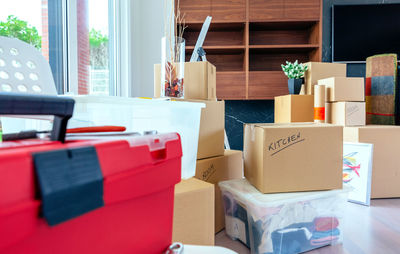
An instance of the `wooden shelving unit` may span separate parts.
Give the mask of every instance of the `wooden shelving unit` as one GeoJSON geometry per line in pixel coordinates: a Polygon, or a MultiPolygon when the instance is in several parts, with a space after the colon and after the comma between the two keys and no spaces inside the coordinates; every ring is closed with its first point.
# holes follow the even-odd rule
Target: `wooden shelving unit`
{"type": "Polygon", "coordinates": [[[257,99],[272,99],[276,96],[288,94],[287,79],[282,72],[280,65],[286,61],[293,61],[298,60],[302,62],[321,60],[322,39],[321,0],[195,0],[180,0],[181,12],[186,13],[186,23],[188,27],[185,31],[184,36],[186,40],[186,55],[189,60],[204,20],[209,15],[214,16],[204,44],[204,48],[207,54],[207,59],[217,67],[217,98],[222,99],[238,100],[257,99]]]}

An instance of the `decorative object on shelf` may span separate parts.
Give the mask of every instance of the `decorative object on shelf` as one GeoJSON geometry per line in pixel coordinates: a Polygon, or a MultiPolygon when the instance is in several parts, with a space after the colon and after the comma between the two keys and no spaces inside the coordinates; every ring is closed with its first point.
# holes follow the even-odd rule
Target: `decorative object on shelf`
{"type": "Polygon", "coordinates": [[[164,36],[161,41],[161,92],[161,96],[166,97],[171,97],[184,98],[184,76],[185,54],[185,39],[183,38],[183,34],[186,27],[184,15],[180,13],[179,2],[177,2],[176,11],[174,11],[174,5],[173,1],[165,1],[167,2],[171,2],[166,4],[170,10],[165,17],[164,36]],[[176,24],[176,26],[170,24],[172,23],[176,24]]]}
{"type": "Polygon", "coordinates": [[[298,63],[298,60],[297,60],[293,63],[286,61],[286,65],[281,65],[282,69],[287,77],[289,78],[288,83],[289,93],[292,94],[298,94],[300,93],[301,85],[303,84],[305,71],[307,70],[308,66],[303,64],[304,63],[298,63]]]}

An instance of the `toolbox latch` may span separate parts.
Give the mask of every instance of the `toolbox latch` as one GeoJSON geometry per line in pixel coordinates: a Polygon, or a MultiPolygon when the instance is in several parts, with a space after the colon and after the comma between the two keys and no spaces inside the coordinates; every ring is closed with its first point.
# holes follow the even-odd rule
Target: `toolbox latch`
{"type": "Polygon", "coordinates": [[[38,180],[39,189],[42,201],[42,207],[43,215],[48,224],[52,226],[66,221],[91,211],[97,208],[104,206],[103,193],[103,177],[95,147],[84,147],[80,148],[66,149],[34,153],[33,157],[36,175],[38,180]]]}

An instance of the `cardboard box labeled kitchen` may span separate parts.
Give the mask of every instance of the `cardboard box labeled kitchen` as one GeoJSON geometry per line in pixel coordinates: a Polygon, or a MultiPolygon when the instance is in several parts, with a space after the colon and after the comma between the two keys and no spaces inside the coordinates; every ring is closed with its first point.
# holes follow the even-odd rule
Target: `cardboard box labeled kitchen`
{"type": "MultiPolygon", "coordinates": [[[[214,100],[216,100],[216,67],[208,62],[186,62],[184,66],[184,98],[187,99],[214,100]]],[[[156,64],[154,67],[154,97],[157,98],[161,96],[161,64],[156,64]]],[[[176,67],[179,68],[179,65],[176,67]]]]}
{"type": "Polygon", "coordinates": [[[214,245],[214,185],[194,178],[189,178],[191,179],[183,180],[175,186],[174,214],[173,223],[173,233],[172,242],[180,242],[184,244],[203,245],[214,245]]]}
{"type": "Polygon", "coordinates": [[[355,142],[370,143],[374,145],[373,152],[372,180],[371,193],[371,198],[396,198],[400,197],[400,161],[399,157],[400,145],[400,126],[368,125],[367,126],[357,127],[344,127],[344,142],[355,142]]]}
{"type": "Polygon", "coordinates": [[[243,156],[242,151],[230,150],[226,150],[223,156],[214,157],[197,161],[196,169],[196,173],[195,177],[199,179],[210,183],[215,184],[215,233],[219,232],[225,227],[224,214],[224,210],[223,201],[221,196],[221,192],[218,186],[218,182],[222,181],[235,179],[239,179],[243,178],[243,156]]]}
{"type": "Polygon", "coordinates": [[[290,124],[246,124],[244,131],[244,173],[246,178],[259,190],[264,193],[290,192],[336,189],[342,188],[342,162],[343,140],[343,127],[329,124],[297,123],[290,124]]]}
{"type": "Polygon", "coordinates": [[[275,111],[275,123],[281,123],[304,122],[314,122],[314,95],[286,95],[282,96],[275,97],[275,105],[274,103],[275,111]]]}
{"type": "Polygon", "coordinates": [[[305,73],[305,78],[306,94],[314,94],[314,85],[317,85],[318,81],[318,80],[331,77],[346,77],[346,64],[334,63],[312,62],[307,62],[308,69],[305,73]]]}
{"type": "Polygon", "coordinates": [[[365,101],[364,84],[364,78],[357,78],[335,77],[330,77],[332,78],[322,79],[318,81],[318,85],[325,85],[326,89],[325,96],[326,102],[348,101],[361,102],[365,101]]]}
{"type": "Polygon", "coordinates": [[[329,119],[329,123],[345,126],[364,126],[366,122],[365,102],[334,102],[332,103],[327,103],[330,110],[329,119]]]}

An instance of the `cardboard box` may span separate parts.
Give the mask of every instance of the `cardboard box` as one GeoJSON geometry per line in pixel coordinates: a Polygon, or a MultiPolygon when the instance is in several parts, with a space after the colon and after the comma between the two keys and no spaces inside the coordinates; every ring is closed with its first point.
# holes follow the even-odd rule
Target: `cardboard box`
{"type": "Polygon", "coordinates": [[[243,156],[242,151],[230,150],[225,150],[225,155],[201,160],[197,161],[196,169],[196,173],[195,177],[199,179],[210,183],[215,184],[215,234],[225,228],[225,224],[224,207],[220,189],[219,190],[218,182],[228,180],[235,179],[239,179],[243,178],[243,156]]]}
{"type": "Polygon", "coordinates": [[[175,186],[174,214],[173,223],[173,233],[172,242],[180,242],[184,244],[203,245],[214,245],[214,240],[215,236],[214,231],[214,185],[194,178],[189,178],[191,179],[183,180],[175,186]]]}
{"type": "Polygon", "coordinates": [[[201,120],[200,124],[199,137],[197,159],[202,159],[211,157],[220,156],[224,154],[224,139],[225,117],[225,105],[224,101],[200,101],[206,104],[206,107],[202,109],[201,114],[201,120]]]}
{"type": "Polygon", "coordinates": [[[312,62],[307,62],[308,69],[305,73],[305,77],[306,91],[307,94],[314,94],[314,87],[318,82],[318,80],[331,77],[346,77],[346,64],[334,63],[312,62]]]}
{"type": "MultiPolygon", "coordinates": [[[[216,100],[216,67],[208,62],[185,62],[184,81],[184,98],[187,99],[214,100],[216,100]]],[[[156,98],[160,97],[161,93],[161,65],[157,63],[154,67],[154,97],[156,98]]]]}
{"type": "Polygon", "coordinates": [[[326,102],[349,101],[354,101],[361,102],[365,101],[364,82],[364,78],[357,78],[335,77],[330,77],[332,78],[322,79],[318,81],[318,85],[325,85],[326,89],[325,94],[325,98],[326,102]]]}
{"type": "Polygon", "coordinates": [[[400,162],[399,158],[400,144],[400,126],[367,125],[362,127],[344,127],[344,141],[349,142],[354,142],[371,143],[374,145],[373,152],[373,156],[371,198],[396,198],[400,197],[400,162]]]}
{"type": "Polygon", "coordinates": [[[282,96],[275,97],[275,105],[274,103],[275,111],[275,123],[281,123],[304,122],[314,122],[314,95],[286,95],[282,96]]]}
{"type": "Polygon", "coordinates": [[[342,188],[342,175],[343,127],[329,124],[297,123],[290,124],[246,124],[244,132],[244,173],[246,178],[259,190],[264,193],[290,192],[336,189],[342,188]]]}
{"type": "Polygon", "coordinates": [[[327,103],[330,109],[329,118],[329,123],[345,126],[364,126],[366,123],[366,119],[365,102],[336,102],[332,103],[327,103]]]}

